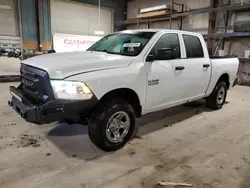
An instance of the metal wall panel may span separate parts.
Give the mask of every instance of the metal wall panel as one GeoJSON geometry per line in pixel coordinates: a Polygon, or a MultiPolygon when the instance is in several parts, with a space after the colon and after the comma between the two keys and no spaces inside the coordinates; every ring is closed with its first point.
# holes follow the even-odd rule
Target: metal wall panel
{"type": "Polygon", "coordinates": [[[236,12],[235,19],[234,28],[234,32],[250,32],[250,12],[248,11],[245,11],[241,12],[236,12]]]}
{"type": "MultiPolygon", "coordinates": [[[[161,29],[170,29],[170,21],[157,21],[159,22],[154,22],[150,24],[150,28],[161,29]]],[[[175,30],[179,30],[180,26],[180,20],[172,20],[172,22],[171,29],[175,30]]]]}
{"type": "Polygon", "coordinates": [[[20,1],[21,5],[21,14],[22,14],[21,18],[22,22],[22,26],[23,40],[32,41],[36,41],[38,40],[38,36],[37,19],[37,10],[36,12],[37,5],[37,1],[33,0],[22,0],[20,1]]]}
{"type": "Polygon", "coordinates": [[[17,4],[15,0],[0,0],[0,35],[9,36],[19,36],[19,28],[18,23],[17,4]]]}
{"type": "Polygon", "coordinates": [[[183,21],[182,30],[197,32],[201,34],[207,34],[208,32],[208,27],[209,13],[202,13],[200,14],[190,15],[183,18],[183,21]]]}
{"type": "Polygon", "coordinates": [[[236,38],[230,38],[230,39],[226,41],[225,48],[225,54],[228,55],[235,55],[239,57],[244,57],[245,51],[246,50],[250,49],[250,38],[248,37],[238,37],[236,38]]]}
{"type": "Polygon", "coordinates": [[[43,41],[50,42],[52,41],[51,32],[51,18],[50,20],[51,13],[50,4],[50,0],[41,0],[43,1],[39,1],[41,2],[42,14],[43,32],[43,41]]]}
{"type": "Polygon", "coordinates": [[[101,7],[101,28],[99,28],[98,21],[98,6],[90,5],[82,3],[75,2],[71,2],[60,0],[51,0],[51,17],[52,29],[52,33],[78,34],[79,35],[94,35],[94,31],[101,30],[105,32],[105,34],[113,32],[113,11],[112,9],[101,7]]]}

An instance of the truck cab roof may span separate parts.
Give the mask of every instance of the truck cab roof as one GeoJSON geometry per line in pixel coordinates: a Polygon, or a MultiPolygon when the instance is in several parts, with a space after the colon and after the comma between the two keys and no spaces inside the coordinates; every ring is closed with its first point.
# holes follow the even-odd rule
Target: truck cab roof
{"type": "Polygon", "coordinates": [[[115,32],[116,33],[130,33],[145,32],[156,32],[154,33],[161,32],[171,32],[183,34],[189,34],[197,36],[197,35],[202,36],[201,34],[194,32],[185,31],[181,30],[180,30],[164,29],[134,29],[130,30],[126,30],[115,32]]]}

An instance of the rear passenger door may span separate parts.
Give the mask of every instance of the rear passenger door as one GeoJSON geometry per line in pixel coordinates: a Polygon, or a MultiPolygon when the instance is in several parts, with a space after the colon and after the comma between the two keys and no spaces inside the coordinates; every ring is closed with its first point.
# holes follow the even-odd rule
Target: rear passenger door
{"type": "Polygon", "coordinates": [[[185,68],[182,73],[181,78],[182,76],[183,82],[185,79],[186,87],[183,93],[183,97],[189,100],[193,98],[198,98],[204,95],[208,86],[210,80],[211,72],[211,62],[208,56],[205,43],[204,40],[201,40],[201,36],[197,35],[197,36],[189,34],[182,34],[183,42],[184,43],[185,57],[182,61],[183,61],[183,65],[185,68]]]}

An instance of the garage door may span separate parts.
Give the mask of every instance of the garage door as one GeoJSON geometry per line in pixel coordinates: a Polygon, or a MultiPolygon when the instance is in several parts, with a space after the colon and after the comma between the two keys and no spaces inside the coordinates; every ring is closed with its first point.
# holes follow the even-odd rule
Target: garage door
{"type": "Polygon", "coordinates": [[[98,6],[95,6],[82,3],[65,1],[63,0],[51,0],[51,13],[52,29],[52,33],[62,33],[69,34],[84,35],[88,35],[93,36],[95,31],[103,30],[106,34],[113,32],[113,11],[114,10],[102,7],[101,10],[101,25],[99,28],[98,19],[98,6]]]}
{"type": "Polygon", "coordinates": [[[20,43],[19,32],[18,20],[17,11],[17,7],[16,0],[0,0],[0,48],[6,48],[19,47],[20,43]]]}

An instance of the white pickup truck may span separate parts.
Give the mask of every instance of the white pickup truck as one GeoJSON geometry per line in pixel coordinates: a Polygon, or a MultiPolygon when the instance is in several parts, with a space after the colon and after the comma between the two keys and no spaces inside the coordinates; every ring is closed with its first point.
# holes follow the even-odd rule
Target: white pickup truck
{"type": "Polygon", "coordinates": [[[168,30],[128,30],[111,34],[103,38],[84,52],[56,53],[38,56],[23,61],[21,67],[21,83],[18,87],[10,86],[10,92],[13,98],[7,103],[27,121],[40,124],[64,120],[81,119],[88,118],[88,131],[91,141],[100,148],[106,151],[116,150],[124,146],[127,141],[132,138],[136,131],[136,118],[146,114],[204,98],[207,102],[207,106],[213,109],[218,109],[222,107],[226,99],[228,89],[235,85],[236,76],[239,62],[237,58],[220,58],[210,59],[204,39],[200,34],[182,31],[168,30]]]}

